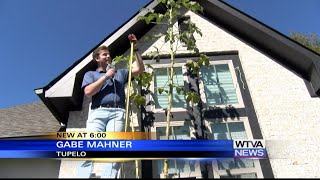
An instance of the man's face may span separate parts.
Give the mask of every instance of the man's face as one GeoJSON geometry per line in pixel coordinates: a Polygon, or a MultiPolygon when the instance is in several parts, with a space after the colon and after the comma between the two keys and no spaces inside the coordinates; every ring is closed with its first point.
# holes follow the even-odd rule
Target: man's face
{"type": "Polygon", "coordinates": [[[98,62],[110,64],[112,60],[110,54],[110,52],[106,50],[103,50],[99,51],[99,56],[97,60],[98,62]]]}

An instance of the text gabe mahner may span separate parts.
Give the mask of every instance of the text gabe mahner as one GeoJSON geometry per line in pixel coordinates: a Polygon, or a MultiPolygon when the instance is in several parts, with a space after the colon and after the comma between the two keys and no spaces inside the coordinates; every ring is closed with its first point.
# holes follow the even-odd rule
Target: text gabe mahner
{"type": "Polygon", "coordinates": [[[111,141],[105,140],[100,140],[90,141],[86,141],[86,143],[84,146],[84,141],[75,141],[73,140],[69,141],[58,141],[55,146],[63,151],[56,151],[57,157],[86,157],[86,152],[84,151],[65,151],[64,148],[72,148],[76,149],[81,148],[93,148],[91,149],[100,148],[108,148],[112,149],[123,148],[123,149],[128,148],[132,148],[132,143],[131,141],[119,140],[109,140],[111,141]]]}
{"type": "Polygon", "coordinates": [[[131,141],[119,140],[109,140],[111,141],[105,140],[96,140],[94,141],[87,141],[87,142],[84,146],[84,141],[59,141],[56,143],[56,147],[59,148],[113,148],[132,148],[132,143],[131,141]]]}

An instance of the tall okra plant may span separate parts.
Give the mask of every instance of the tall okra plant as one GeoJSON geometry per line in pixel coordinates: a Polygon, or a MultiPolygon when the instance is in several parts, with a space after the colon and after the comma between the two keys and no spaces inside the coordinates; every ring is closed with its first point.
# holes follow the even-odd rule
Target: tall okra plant
{"type": "MultiPolygon", "coordinates": [[[[194,12],[198,12],[202,13],[203,9],[197,2],[188,0],[157,0],[160,4],[166,11],[163,13],[158,13],[151,9],[143,9],[143,11],[148,11],[148,13],[144,16],[139,17],[139,20],[144,21],[148,24],[152,23],[156,24],[160,26],[166,26],[167,31],[156,34],[153,34],[147,37],[150,38],[163,38],[165,43],[170,47],[170,61],[169,76],[168,87],[166,91],[164,87],[157,87],[158,94],[167,93],[168,95],[168,106],[165,110],[166,114],[166,139],[169,139],[169,133],[170,121],[172,117],[171,112],[172,105],[173,101],[173,89],[175,88],[178,94],[184,93],[187,102],[193,105],[198,103],[200,98],[198,92],[185,92],[183,87],[180,86],[173,81],[174,75],[174,70],[175,58],[177,50],[181,48],[181,44],[184,44],[189,51],[195,53],[200,57],[196,61],[190,60],[185,64],[192,73],[196,74],[199,72],[201,65],[209,65],[208,57],[205,55],[200,53],[196,45],[196,41],[194,34],[196,33],[202,36],[200,29],[196,25],[196,24],[189,20],[183,22],[187,28],[183,31],[179,30],[177,26],[178,19],[184,19],[184,12],[188,10],[194,12]]],[[[144,84],[149,86],[151,81],[154,74],[150,74],[144,73],[138,79],[141,85],[144,84]]],[[[161,53],[161,48],[163,45],[160,47],[156,47],[157,51],[151,52],[154,58],[158,58],[161,53]]],[[[168,178],[168,160],[164,160],[164,174],[165,178],[168,178]]],[[[138,100],[134,100],[137,102],[146,103],[141,96],[133,95],[138,97],[138,100]]]]}

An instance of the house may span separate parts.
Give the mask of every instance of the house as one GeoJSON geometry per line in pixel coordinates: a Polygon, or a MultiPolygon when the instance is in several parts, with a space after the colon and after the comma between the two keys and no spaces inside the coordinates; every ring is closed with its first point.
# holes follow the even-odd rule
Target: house
{"type": "MultiPolygon", "coordinates": [[[[179,49],[175,65],[176,81],[188,91],[191,84],[201,96],[202,104],[196,109],[190,110],[183,96],[176,94],[171,124],[172,137],[179,139],[194,139],[199,130],[207,139],[234,139],[238,138],[259,139],[264,139],[266,143],[269,159],[261,160],[216,160],[206,162],[205,167],[197,161],[169,161],[169,176],[176,178],[198,177],[221,178],[229,177],[246,178],[255,177],[262,178],[273,177],[277,178],[290,177],[319,177],[317,166],[320,162],[317,157],[320,141],[318,130],[318,122],[320,116],[317,110],[320,104],[320,55],[304,47],[282,34],[220,0],[198,0],[204,8],[204,14],[198,14],[188,11],[184,12],[201,30],[202,36],[195,35],[199,50],[209,57],[211,66],[202,68],[198,76],[194,77],[188,74],[184,65],[188,59],[195,59],[197,55],[189,52],[184,46],[179,49]],[[187,115],[190,111],[193,115],[202,114],[191,121],[187,115]]],[[[156,73],[151,87],[160,87],[167,77],[165,67],[169,67],[169,62],[167,54],[169,47],[165,45],[161,48],[162,55],[159,64],[149,58],[148,53],[163,45],[164,39],[160,38],[152,41],[145,41],[144,37],[151,34],[167,31],[164,26],[152,24],[148,25],[141,21],[137,21],[138,17],[147,14],[143,11],[138,13],[94,47],[59,76],[53,80],[46,86],[34,90],[48,109],[62,127],[66,127],[66,131],[79,131],[84,129],[91,99],[85,96],[80,88],[84,73],[95,68],[92,62],[91,54],[94,49],[102,45],[108,45],[112,55],[128,54],[129,46],[127,38],[128,34],[133,33],[138,37],[142,45],[140,49],[143,54],[145,64],[152,64],[156,73]]],[[[154,119],[148,124],[141,120],[146,116],[137,114],[134,123],[136,131],[142,131],[146,128],[157,133],[161,140],[165,127],[163,107],[167,106],[163,96],[154,92],[146,98],[155,100],[155,105],[148,106],[147,110],[153,112],[154,119]]],[[[140,171],[139,177],[163,177],[162,168],[162,161],[143,160],[139,162],[140,171]]],[[[77,161],[68,161],[62,160],[60,166],[58,177],[63,178],[75,177],[77,161]]],[[[124,177],[135,177],[133,166],[135,162],[125,163],[124,177]]],[[[158,12],[163,12],[163,7],[154,0],[145,6],[158,12]]],[[[99,177],[102,169],[99,163],[94,170],[94,176],[99,177]]]]}
{"type": "MultiPolygon", "coordinates": [[[[45,133],[61,131],[65,131],[65,129],[59,124],[54,116],[50,112],[43,102],[39,101],[33,103],[22,105],[0,110],[0,123],[1,131],[0,138],[8,138],[12,139],[23,138],[27,138],[31,136],[40,135],[45,133]]],[[[59,176],[60,163],[61,162],[53,159],[9,159],[0,159],[0,178],[55,178],[59,176]]]]}

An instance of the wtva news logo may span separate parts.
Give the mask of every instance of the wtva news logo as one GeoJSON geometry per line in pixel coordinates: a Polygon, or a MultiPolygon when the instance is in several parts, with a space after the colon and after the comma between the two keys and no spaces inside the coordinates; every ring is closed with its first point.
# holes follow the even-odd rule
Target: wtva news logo
{"type": "Polygon", "coordinates": [[[246,139],[244,140],[234,140],[233,142],[234,154],[234,158],[266,158],[267,156],[265,146],[265,141],[261,139],[257,139],[251,140],[246,139]]]}

